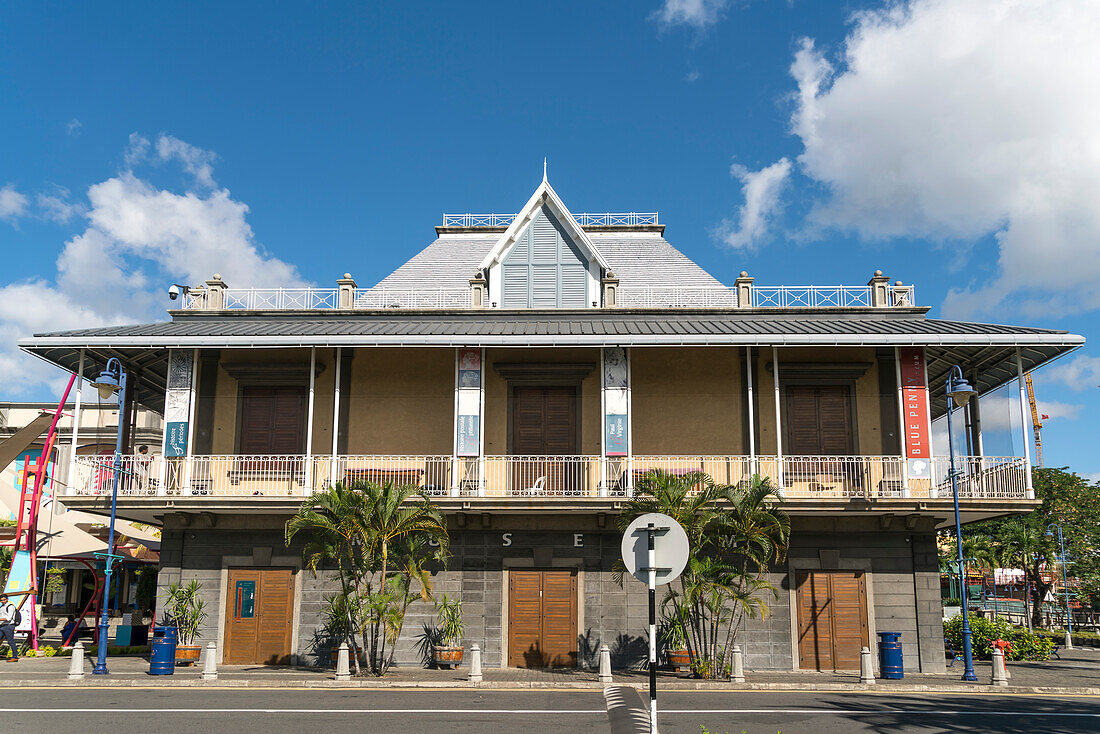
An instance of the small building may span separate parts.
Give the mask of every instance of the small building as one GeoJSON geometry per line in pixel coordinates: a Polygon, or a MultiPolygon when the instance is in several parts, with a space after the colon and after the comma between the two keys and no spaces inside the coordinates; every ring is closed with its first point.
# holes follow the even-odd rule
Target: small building
{"type": "MultiPolygon", "coordinates": [[[[738,484],[759,473],[773,481],[793,522],[789,559],[771,573],[781,596],[766,619],[751,619],[739,637],[749,668],[783,670],[859,669],[859,648],[874,644],[878,630],[901,632],[908,671],[944,671],[936,531],[953,520],[947,456],[932,456],[930,422],[945,412],[944,376],[956,363],[982,394],[1083,344],[1083,338],[1063,331],[929,319],[913,288],[876,272],[866,285],[827,287],[760,286],[745,273],[727,285],[670,245],[657,214],[573,214],[545,180],[516,215],[445,215],[433,242],[373,287],[361,288],[348,273],[332,288],[236,290],[218,276],[184,291],[168,322],[38,334],[21,342],[22,349],[87,377],[115,356],[137,380],[136,400],[166,417],[163,445],[144,482],[130,486],[118,502],[122,517],[163,526],[161,581],[198,578],[212,612],[201,637],[216,641],[226,662],[310,661],[328,654],[315,644],[324,597],[336,589],[331,575],[303,572],[299,545],[285,546],[282,526],[306,496],[338,481],[362,477],[416,483],[447,513],[454,558],[436,577],[436,589],[463,599],[467,641],[480,644],[486,666],[588,665],[603,642],[628,659],[631,646],[645,646],[646,594],[640,584],[613,579],[621,541],[614,519],[640,476],[657,467],[675,473],[702,470],[721,483],[738,484]],[[238,584],[252,582],[260,614],[243,619],[231,599],[238,584]]],[[[972,455],[958,459],[964,521],[1028,511],[1036,506],[1027,457],[972,455]]],[[[95,486],[96,464],[79,458],[67,505],[104,514],[110,502],[95,486]]],[[[418,664],[414,638],[432,610],[417,602],[410,610],[396,661],[418,664]]],[[[978,401],[971,401],[970,431],[980,436],[978,401]]]]}

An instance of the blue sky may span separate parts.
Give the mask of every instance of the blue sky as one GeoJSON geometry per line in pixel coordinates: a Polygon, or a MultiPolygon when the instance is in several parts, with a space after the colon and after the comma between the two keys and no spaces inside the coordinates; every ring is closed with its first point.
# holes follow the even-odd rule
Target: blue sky
{"type": "MultiPolygon", "coordinates": [[[[537,185],[547,155],[552,183],[573,211],[660,211],[668,240],[727,283],[742,269],[766,284],[863,284],[876,268],[917,287],[918,300],[939,315],[1061,328],[1092,337],[1100,304],[1100,221],[1093,209],[1100,192],[1100,108],[1080,92],[1100,82],[1091,44],[1100,25],[1095,4],[1073,1],[918,0],[914,3],[781,1],[647,0],[638,2],[324,4],[256,3],[120,4],[28,3],[6,7],[0,26],[0,240],[7,266],[0,280],[0,369],[9,375],[12,399],[49,397],[56,375],[14,353],[13,340],[34,330],[147,319],[163,313],[167,283],[198,281],[220,268],[231,285],[303,282],[329,286],[346,270],[369,286],[429,242],[442,212],[514,212],[537,185]]],[[[1091,345],[1038,375],[1039,398],[1052,417],[1043,436],[1048,463],[1100,474],[1090,410],[1099,406],[1100,359],[1091,345]]]]}

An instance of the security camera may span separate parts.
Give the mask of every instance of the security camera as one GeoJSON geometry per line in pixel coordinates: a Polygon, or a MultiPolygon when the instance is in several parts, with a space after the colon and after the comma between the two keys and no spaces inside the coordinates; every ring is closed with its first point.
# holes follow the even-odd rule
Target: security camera
{"type": "Polygon", "coordinates": [[[180,289],[178,285],[172,284],[168,289],[168,296],[171,300],[175,300],[179,297],[180,289]]]}

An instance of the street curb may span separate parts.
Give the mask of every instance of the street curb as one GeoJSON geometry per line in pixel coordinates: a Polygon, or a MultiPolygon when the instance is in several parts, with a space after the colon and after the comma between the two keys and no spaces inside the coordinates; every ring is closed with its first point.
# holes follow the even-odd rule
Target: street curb
{"type": "MultiPolygon", "coordinates": [[[[270,689],[304,688],[321,689],[455,689],[478,690],[522,689],[541,690],[574,690],[579,689],[602,690],[609,685],[593,681],[550,682],[546,681],[487,681],[477,684],[461,681],[421,681],[355,680],[338,682],[331,679],[250,680],[228,679],[205,681],[200,678],[169,677],[144,679],[132,678],[125,679],[90,677],[80,680],[54,679],[24,679],[0,682],[0,689],[13,688],[243,688],[270,689]]],[[[732,684],[724,682],[681,681],[659,686],[664,691],[706,691],[718,693],[732,693],[752,691],[764,691],[798,693],[817,692],[853,692],[895,694],[952,693],[1012,695],[1100,696],[1100,687],[1066,687],[1014,686],[1006,688],[984,684],[968,685],[873,685],[838,683],[811,683],[794,686],[788,683],[754,683],[732,684]]],[[[645,684],[624,683],[610,684],[645,690],[645,684]]]]}

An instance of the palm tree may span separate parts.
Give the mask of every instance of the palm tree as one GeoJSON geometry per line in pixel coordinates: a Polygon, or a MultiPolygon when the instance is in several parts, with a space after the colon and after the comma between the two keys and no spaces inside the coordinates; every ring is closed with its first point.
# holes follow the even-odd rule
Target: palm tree
{"type": "MultiPolygon", "coordinates": [[[[389,666],[385,643],[397,641],[414,584],[420,585],[415,597],[431,596],[423,563],[430,558],[445,558],[449,547],[445,518],[417,486],[359,481],[349,485],[339,483],[306,499],[285,526],[286,545],[301,531],[309,534],[302,552],[305,566],[314,572],[328,561],[335,565],[350,609],[364,609],[365,613],[359,616],[359,630],[370,653],[371,672],[381,676],[389,666]],[[390,562],[394,550],[397,556],[395,564],[390,562]]],[[[349,625],[355,624],[349,612],[349,625]]]]}
{"type": "Polygon", "coordinates": [[[698,672],[717,678],[730,663],[733,637],[745,616],[766,615],[768,608],[761,594],[778,591],[763,577],[772,563],[782,561],[789,541],[790,521],[785,513],[769,504],[775,494],[768,480],[755,475],[747,486],[718,486],[701,471],[678,476],[656,469],[638,481],[635,495],[625,506],[617,524],[624,530],[635,517],[653,512],[669,515],[683,526],[689,539],[689,558],[677,590],[669,588],[663,604],[683,628],[693,664],[698,672]]]}

